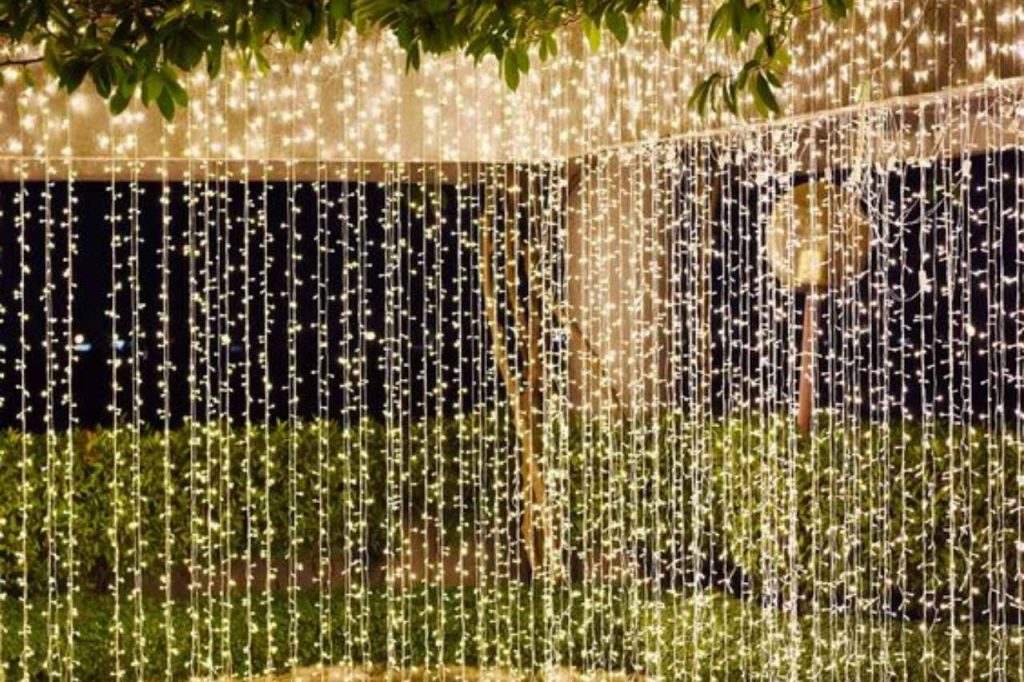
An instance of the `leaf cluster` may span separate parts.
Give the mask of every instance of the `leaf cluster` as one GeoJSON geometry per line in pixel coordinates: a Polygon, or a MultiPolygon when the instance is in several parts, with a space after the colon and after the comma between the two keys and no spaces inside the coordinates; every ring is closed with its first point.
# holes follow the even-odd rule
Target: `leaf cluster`
{"type": "Polygon", "coordinates": [[[739,69],[730,72],[716,71],[699,82],[690,96],[689,106],[704,116],[711,110],[738,114],[745,97],[762,117],[782,113],[777,95],[790,71],[792,56],[788,48],[797,27],[813,13],[823,9],[828,20],[840,21],[853,11],[854,0],[826,0],[819,4],[806,0],[729,0],[719,6],[711,18],[707,31],[707,40],[724,43],[737,53],[747,56],[739,69]]]}
{"type": "MultiPolygon", "coordinates": [[[[598,50],[605,34],[624,44],[637,24],[653,9],[659,18],[661,40],[670,49],[681,17],[681,0],[0,0],[0,44],[36,47],[37,58],[0,61],[0,67],[40,62],[68,93],[75,91],[88,79],[116,114],[137,98],[146,106],[154,103],[168,121],[189,102],[183,78],[202,67],[212,79],[219,74],[226,58],[233,59],[245,71],[269,71],[268,50],[281,47],[300,52],[319,39],[333,44],[352,29],[362,34],[382,31],[392,33],[404,51],[408,68],[419,68],[423,55],[461,52],[478,61],[494,56],[507,86],[515,90],[535,60],[544,61],[558,54],[557,33],[567,27],[579,27],[592,49],[598,50]]],[[[790,59],[785,46],[799,18],[813,11],[808,0],[725,0],[710,20],[708,38],[730,42],[737,48],[750,46],[754,54],[737,74],[714,73],[698,85],[689,103],[704,115],[710,106],[737,110],[740,94],[747,91],[763,114],[780,110],[773,91],[781,86],[790,59]]],[[[832,19],[847,15],[854,0],[828,0],[823,4],[832,19]]]]}

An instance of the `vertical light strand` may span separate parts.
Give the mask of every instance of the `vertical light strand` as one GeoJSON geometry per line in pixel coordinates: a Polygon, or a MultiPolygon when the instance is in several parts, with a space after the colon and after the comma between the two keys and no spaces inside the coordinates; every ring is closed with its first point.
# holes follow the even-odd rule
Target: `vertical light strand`
{"type": "Polygon", "coordinates": [[[285,294],[286,316],[287,362],[288,372],[286,381],[287,409],[287,496],[288,519],[287,538],[287,562],[288,646],[287,669],[293,669],[298,665],[300,616],[298,607],[300,558],[299,553],[302,542],[299,533],[300,520],[298,467],[299,391],[298,341],[299,337],[298,300],[298,237],[299,227],[298,182],[296,176],[296,144],[298,133],[296,118],[298,113],[296,93],[298,75],[293,65],[289,70],[288,92],[289,100],[287,113],[288,135],[286,170],[286,215],[284,224],[286,243],[286,290],[285,294]]]}
{"type": "Polygon", "coordinates": [[[361,441],[359,434],[362,430],[356,419],[357,410],[358,380],[352,349],[355,326],[353,322],[355,307],[352,303],[354,297],[353,274],[358,271],[358,244],[355,232],[356,219],[352,210],[353,166],[343,162],[338,169],[338,204],[336,208],[339,222],[337,249],[338,284],[335,294],[340,351],[337,356],[337,369],[333,370],[339,392],[340,412],[338,422],[340,441],[332,466],[337,466],[343,503],[340,516],[340,526],[331,537],[339,536],[341,545],[338,558],[341,574],[340,623],[336,619],[334,628],[341,632],[342,650],[335,653],[337,663],[343,667],[350,668],[354,666],[358,617],[355,612],[359,592],[356,560],[360,551],[357,508],[358,502],[357,495],[359,475],[358,447],[361,441]]]}
{"type": "Polygon", "coordinates": [[[216,672],[216,646],[220,629],[218,618],[217,514],[219,507],[215,483],[217,479],[219,401],[217,376],[220,342],[218,331],[218,279],[216,269],[220,262],[216,229],[218,225],[217,198],[217,168],[213,153],[217,87],[204,80],[200,122],[201,152],[199,167],[203,177],[199,185],[201,194],[198,212],[199,243],[198,292],[199,341],[197,350],[200,381],[199,395],[201,419],[198,444],[200,450],[198,511],[200,519],[199,550],[202,577],[200,607],[202,614],[199,663],[204,676],[214,676],[216,672]]]}
{"type": "Polygon", "coordinates": [[[128,529],[130,533],[130,601],[132,633],[131,675],[137,680],[145,679],[148,654],[145,636],[145,619],[142,590],[144,557],[143,531],[145,522],[143,515],[142,449],[142,346],[144,342],[144,330],[141,317],[140,243],[142,239],[140,232],[141,197],[142,191],[139,178],[142,165],[138,158],[137,130],[128,133],[133,157],[130,163],[129,198],[128,272],[127,285],[129,301],[130,330],[125,343],[129,358],[129,389],[131,426],[129,432],[130,464],[130,484],[129,503],[131,507],[128,529]]]}
{"type": "MultiPolygon", "coordinates": [[[[10,663],[14,659],[8,657],[10,642],[10,629],[7,611],[8,594],[16,591],[16,581],[11,580],[17,570],[17,556],[10,574],[0,575],[0,616],[0,671],[7,676],[10,670],[10,663]]],[[[4,410],[11,405],[6,392],[18,389],[16,385],[11,383],[11,350],[5,346],[0,346],[0,385],[6,395],[0,396],[0,410],[4,410]]],[[[0,459],[12,470],[16,470],[19,464],[15,457],[14,448],[0,448],[0,459]]],[[[0,209],[0,225],[11,233],[15,233],[18,225],[14,219],[8,220],[4,210],[0,209]]],[[[9,305],[7,301],[0,300],[0,326],[9,330],[8,323],[9,305]]],[[[4,264],[0,262],[0,276],[4,281],[8,281],[10,269],[4,264]]],[[[17,288],[12,286],[12,300],[17,301],[17,288]]],[[[17,525],[13,519],[9,522],[12,528],[17,525]]],[[[16,505],[14,505],[13,514],[17,513],[16,505]]],[[[6,194],[0,194],[0,199],[5,198],[6,194]]]]}
{"type": "Polygon", "coordinates": [[[243,395],[242,418],[242,459],[243,491],[244,547],[242,559],[244,574],[242,606],[245,616],[243,659],[239,662],[242,674],[250,681],[256,673],[253,655],[254,640],[259,627],[254,608],[254,594],[257,565],[254,545],[258,542],[255,481],[253,456],[254,448],[253,437],[255,429],[253,409],[252,367],[252,309],[255,297],[252,292],[253,277],[251,260],[252,248],[251,240],[256,232],[252,215],[254,200],[252,194],[253,180],[250,160],[253,155],[251,140],[254,123],[251,119],[252,101],[258,93],[257,84],[247,82],[242,84],[243,132],[243,159],[241,171],[242,201],[240,221],[242,232],[240,275],[242,283],[241,302],[242,391],[243,395]]]}
{"type": "Polygon", "coordinates": [[[316,137],[314,194],[315,210],[315,240],[316,258],[314,283],[316,351],[316,418],[317,458],[315,479],[316,545],[317,562],[316,575],[318,593],[317,598],[318,666],[328,666],[334,659],[332,643],[332,566],[330,545],[332,536],[327,505],[327,498],[331,483],[332,456],[330,419],[330,391],[331,379],[329,318],[331,295],[330,291],[331,241],[329,222],[329,191],[323,159],[321,131],[323,120],[315,82],[322,72],[315,65],[311,71],[314,83],[307,86],[315,103],[313,109],[313,133],[316,137]]]}
{"type": "Polygon", "coordinates": [[[174,368],[171,353],[172,334],[171,321],[171,264],[173,245],[171,211],[171,191],[167,136],[169,124],[161,121],[160,144],[161,155],[159,168],[160,186],[159,204],[160,208],[159,282],[159,302],[157,344],[159,351],[159,398],[158,417],[161,428],[160,443],[162,458],[162,479],[163,495],[161,515],[163,537],[160,585],[162,592],[162,624],[164,644],[163,676],[166,682],[174,679],[177,644],[174,620],[176,606],[174,598],[174,573],[176,553],[174,508],[177,495],[184,489],[176,485],[176,476],[182,472],[174,466],[176,462],[172,450],[172,400],[171,387],[174,368]]]}
{"type": "MultiPolygon", "coordinates": [[[[28,172],[25,160],[23,156],[17,163],[18,183],[16,196],[17,214],[15,221],[18,232],[18,286],[16,295],[18,300],[18,358],[17,362],[18,382],[18,421],[21,432],[19,468],[20,480],[19,513],[20,519],[18,555],[21,608],[21,643],[19,655],[22,682],[26,682],[31,678],[30,665],[33,654],[30,642],[32,632],[30,624],[32,605],[29,598],[29,573],[30,569],[29,548],[29,518],[33,496],[33,488],[29,476],[36,471],[30,459],[30,433],[28,427],[30,405],[28,357],[30,347],[27,332],[29,315],[27,305],[28,291],[27,286],[29,270],[28,255],[30,249],[28,241],[29,218],[27,182],[28,172]]],[[[25,129],[29,122],[26,118],[23,97],[19,97],[19,149],[25,149],[25,129]]]]}
{"type": "Polygon", "coordinates": [[[384,186],[384,210],[382,227],[384,234],[384,274],[383,278],[384,300],[384,320],[383,359],[385,395],[384,400],[385,460],[385,500],[386,664],[390,670],[400,666],[399,641],[401,637],[401,610],[398,603],[398,592],[402,557],[401,532],[400,470],[398,460],[401,455],[395,444],[395,434],[401,428],[398,421],[400,407],[397,403],[398,389],[397,385],[400,354],[398,343],[398,262],[398,207],[393,184],[395,180],[394,168],[390,165],[385,167],[384,186]]]}
{"type": "Polygon", "coordinates": [[[51,120],[48,112],[41,117],[42,140],[38,150],[43,177],[40,208],[43,234],[43,313],[44,317],[43,356],[45,386],[41,388],[44,399],[45,459],[42,464],[44,476],[44,528],[46,564],[46,600],[45,623],[47,635],[44,670],[48,679],[60,678],[61,658],[59,652],[61,641],[58,585],[60,566],[60,556],[58,516],[59,472],[56,412],[60,387],[57,374],[58,346],[54,274],[58,267],[54,260],[58,258],[53,211],[53,195],[56,187],[52,177],[53,168],[49,157],[51,120]]]}
{"type": "Polygon", "coordinates": [[[200,544],[199,532],[201,528],[199,515],[200,487],[197,458],[199,438],[198,407],[199,387],[199,319],[198,261],[200,244],[197,233],[198,223],[198,200],[195,193],[197,184],[193,133],[198,106],[193,106],[187,111],[186,132],[189,155],[184,179],[187,216],[185,254],[187,261],[188,320],[188,359],[187,376],[188,410],[187,424],[188,436],[188,465],[185,479],[189,497],[188,510],[188,611],[189,617],[188,658],[185,672],[192,678],[201,674],[200,650],[201,605],[201,568],[199,564],[200,544]]]}
{"type": "Polygon", "coordinates": [[[234,284],[236,268],[232,261],[238,257],[234,254],[232,197],[233,171],[229,159],[231,143],[227,122],[232,104],[231,81],[226,78],[220,80],[220,87],[216,89],[217,105],[213,119],[218,123],[214,151],[220,151],[219,158],[214,165],[216,172],[215,186],[216,296],[216,392],[218,405],[216,419],[217,480],[216,537],[216,565],[218,604],[219,659],[216,669],[218,674],[233,676],[237,664],[233,649],[235,585],[234,571],[236,567],[234,523],[235,519],[234,492],[234,439],[232,414],[234,394],[233,381],[237,368],[232,359],[235,349],[234,330],[238,323],[233,315],[234,284]]]}
{"type": "Polygon", "coordinates": [[[263,480],[262,497],[262,531],[260,555],[264,573],[263,588],[264,611],[262,615],[266,652],[262,670],[268,676],[276,671],[275,658],[278,650],[275,638],[276,622],[274,611],[274,584],[277,576],[274,561],[274,541],[275,533],[271,505],[271,493],[276,474],[275,449],[271,441],[271,426],[273,403],[271,332],[275,308],[271,281],[273,236],[270,220],[271,199],[269,174],[271,168],[269,136],[269,114],[264,97],[258,96],[261,140],[265,157],[260,164],[260,202],[258,216],[258,232],[260,240],[260,269],[259,290],[262,321],[259,337],[259,355],[261,396],[261,460],[263,480]]]}
{"type": "Polygon", "coordinates": [[[112,495],[112,502],[109,536],[113,544],[113,550],[111,587],[113,594],[113,622],[111,626],[111,643],[115,680],[121,680],[126,673],[123,669],[122,594],[121,525],[124,512],[121,486],[122,460],[120,436],[121,416],[119,373],[120,361],[118,353],[120,309],[118,305],[119,277],[119,250],[120,246],[118,204],[118,165],[116,159],[118,137],[112,122],[110,128],[109,193],[109,213],[107,217],[110,228],[110,252],[111,256],[109,306],[109,350],[111,445],[112,454],[110,483],[112,495]]]}
{"type": "MultiPolygon", "coordinates": [[[[75,290],[76,220],[75,172],[71,153],[73,97],[67,96],[65,100],[65,142],[62,153],[66,176],[64,180],[66,203],[64,210],[65,248],[65,267],[63,273],[65,289],[65,405],[66,409],[65,458],[65,506],[66,538],[64,587],[65,591],[64,616],[64,679],[74,682],[76,678],[76,594],[78,590],[78,578],[76,544],[76,488],[75,413],[74,372],[76,346],[74,306],[75,290]]],[[[0,621],[0,639],[3,633],[3,623],[0,621]]]]}

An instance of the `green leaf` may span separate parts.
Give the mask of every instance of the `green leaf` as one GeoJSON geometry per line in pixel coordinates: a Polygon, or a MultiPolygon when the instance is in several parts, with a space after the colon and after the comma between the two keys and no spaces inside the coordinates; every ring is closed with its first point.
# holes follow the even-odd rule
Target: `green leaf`
{"type": "Polygon", "coordinates": [[[44,48],[44,57],[43,64],[46,71],[52,75],[59,77],[60,69],[60,61],[55,46],[55,41],[47,41],[44,48]]]}
{"type": "Polygon", "coordinates": [[[730,23],[730,27],[735,41],[739,43],[744,36],[743,31],[746,12],[746,0],[731,0],[729,5],[730,23]]]}
{"type": "Polygon", "coordinates": [[[118,85],[117,92],[120,96],[128,99],[129,100],[134,96],[138,83],[134,78],[130,79],[127,78],[118,85]]]}
{"type": "Polygon", "coordinates": [[[736,84],[739,89],[746,89],[749,75],[760,66],[759,62],[755,59],[748,61],[744,64],[736,78],[736,84]]]}
{"type": "Polygon", "coordinates": [[[762,7],[761,3],[755,3],[746,7],[743,16],[743,27],[742,31],[744,40],[748,39],[751,34],[756,31],[763,36],[770,34],[770,28],[762,7]]]}
{"type": "Polygon", "coordinates": [[[330,15],[335,21],[351,18],[352,14],[352,0],[330,0],[330,5],[329,9],[330,15]]]}
{"type": "Polygon", "coordinates": [[[729,20],[732,10],[731,0],[728,0],[715,11],[709,23],[706,39],[709,41],[722,38],[729,28],[729,20]]]}
{"type": "Polygon", "coordinates": [[[675,22],[674,18],[666,12],[662,16],[660,22],[660,36],[663,44],[666,49],[670,49],[674,38],[675,22]]]}
{"type": "Polygon", "coordinates": [[[605,25],[620,44],[625,44],[628,39],[629,33],[629,27],[624,15],[618,12],[610,12],[605,17],[605,25]]]}
{"type": "Polygon", "coordinates": [[[153,72],[147,75],[143,83],[142,96],[143,103],[147,105],[158,98],[163,91],[164,87],[164,80],[160,73],[153,72]]]}
{"type": "Polygon", "coordinates": [[[257,67],[257,69],[261,75],[265,75],[270,72],[271,68],[269,61],[259,49],[253,51],[253,58],[257,67]]]}
{"type": "Polygon", "coordinates": [[[95,63],[90,71],[92,80],[97,92],[102,98],[106,99],[110,96],[113,86],[113,80],[111,72],[104,63],[95,63]]]}
{"type": "Polygon", "coordinates": [[[738,85],[737,81],[733,79],[723,90],[723,98],[727,108],[731,113],[736,114],[738,113],[737,93],[738,85]]]}
{"type": "Polygon", "coordinates": [[[755,84],[757,99],[759,99],[768,110],[774,113],[779,113],[780,109],[772,89],[772,86],[765,76],[763,72],[760,72],[754,82],[755,84]]]}
{"type": "Polygon", "coordinates": [[[843,0],[825,0],[824,3],[826,11],[831,19],[836,20],[844,19],[847,15],[848,9],[846,2],[843,0]]]}
{"type": "Polygon", "coordinates": [[[222,54],[223,48],[221,44],[216,44],[208,49],[206,54],[207,72],[211,79],[216,78],[220,71],[222,64],[222,54]]]}
{"type": "Polygon", "coordinates": [[[521,46],[512,51],[515,54],[517,66],[519,71],[524,74],[529,73],[530,63],[529,56],[527,50],[521,46]]]}
{"type": "Polygon", "coordinates": [[[547,45],[547,50],[550,57],[557,57],[559,51],[559,47],[557,39],[553,35],[549,35],[545,36],[544,41],[547,45]]]}
{"type": "Polygon", "coordinates": [[[163,78],[164,92],[169,94],[173,102],[179,107],[185,108],[188,104],[188,96],[185,90],[179,83],[174,73],[169,69],[163,70],[163,78]]]}
{"type": "Polygon", "coordinates": [[[72,60],[64,64],[59,74],[59,79],[61,84],[67,91],[72,92],[78,88],[89,71],[89,64],[81,60],[72,60]]]}
{"type": "Polygon", "coordinates": [[[581,22],[581,27],[590,47],[591,51],[596,52],[600,49],[600,29],[589,16],[584,15],[581,22]]]}
{"type": "Polygon", "coordinates": [[[700,82],[695,88],[688,101],[688,107],[693,110],[697,111],[701,117],[705,117],[707,112],[709,99],[716,82],[720,78],[720,74],[713,74],[700,82]]]}
{"type": "Polygon", "coordinates": [[[164,118],[168,121],[172,121],[174,116],[175,104],[168,90],[166,88],[156,100],[159,109],[164,118]]]}
{"type": "Polygon", "coordinates": [[[519,84],[519,80],[518,60],[512,50],[506,52],[502,63],[505,81],[508,87],[513,91],[517,90],[519,84]]]}
{"type": "Polygon", "coordinates": [[[119,114],[127,108],[132,98],[131,93],[126,94],[120,87],[110,98],[109,103],[110,111],[115,115],[119,114]]]}
{"type": "Polygon", "coordinates": [[[778,47],[773,59],[773,63],[776,72],[782,75],[787,74],[792,64],[792,57],[789,51],[784,47],[778,47]]]}
{"type": "Polygon", "coordinates": [[[407,72],[420,69],[420,50],[418,42],[413,42],[406,48],[406,70],[407,72]]]}

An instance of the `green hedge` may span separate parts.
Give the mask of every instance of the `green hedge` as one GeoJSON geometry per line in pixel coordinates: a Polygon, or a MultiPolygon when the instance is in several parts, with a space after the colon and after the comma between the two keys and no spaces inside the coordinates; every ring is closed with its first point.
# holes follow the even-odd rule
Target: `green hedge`
{"type": "Polygon", "coordinates": [[[1017,622],[1024,585],[1017,574],[1021,565],[1022,491],[1021,447],[1015,440],[978,429],[927,427],[912,422],[880,426],[839,428],[823,422],[813,436],[796,436],[789,419],[774,419],[764,423],[734,421],[714,432],[714,505],[725,551],[750,580],[748,588],[762,597],[798,601],[803,610],[837,608],[918,618],[949,618],[1017,622]]]}
{"type": "MultiPolygon", "coordinates": [[[[266,433],[260,428],[226,430],[181,428],[171,431],[166,443],[162,432],[146,429],[137,435],[138,461],[133,463],[133,432],[125,427],[117,432],[118,486],[114,486],[115,436],[110,429],[83,430],[73,433],[73,495],[69,484],[65,435],[59,433],[48,443],[44,436],[8,430],[0,435],[0,579],[5,591],[20,591],[23,566],[27,565],[30,593],[46,592],[46,560],[50,538],[64,549],[70,499],[74,500],[75,567],[80,586],[95,592],[109,591],[115,562],[115,535],[122,550],[135,544],[133,520],[139,516],[140,565],[151,575],[164,568],[166,475],[170,479],[170,533],[173,564],[183,566],[188,558],[191,539],[198,535],[226,544],[236,556],[241,556],[249,534],[255,547],[261,550],[268,521],[273,531],[271,555],[283,558],[288,550],[289,502],[293,493],[298,511],[293,523],[299,553],[314,551],[318,528],[318,474],[325,480],[324,513],[332,534],[325,539],[333,547],[364,547],[366,564],[380,563],[386,546],[386,431],[382,425],[369,420],[345,431],[333,422],[299,424],[293,431],[278,423],[266,433]],[[135,480],[143,496],[139,510],[132,507],[135,480]],[[27,542],[22,563],[22,525],[27,542]],[[30,503],[27,518],[23,512],[23,497],[30,503]],[[115,498],[120,510],[114,522],[115,498]],[[294,476],[289,472],[289,461],[294,461],[294,476]]],[[[480,426],[463,419],[414,425],[403,430],[402,447],[409,474],[403,485],[407,516],[415,519],[428,504],[434,510],[443,499],[450,510],[444,521],[452,534],[469,512],[471,486],[464,486],[461,504],[459,484],[481,451],[480,426]],[[440,467],[444,468],[444,489],[410,484],[424,479],[428,465],[435,481],[440,467]]],[[[135,559],[122,551],[122,567],[135,559]]],[[[60,565],[56,574],[67,574],[67,566],[60,565]]]]}
{"type": "MultiPolygon", "coordinates": [[[[582,547],[605,554],[628,552],[634,573],[657,558],[663,568],[680,559],[686,566],[677,579],[690,585],[708,562],[719,562],[743,576],[742,590],[766,602],[795,602],[801,611],[848,609],[913,618],[949,615],[999,620],[1008,617],[987,608],[1023,594],[1017,580],[1021,518],[1020,446],[979,429],[953,430],[909,424],[839,429],[820,428],[812,439],[793,434],[791,419],[729,420],[699,425],[676,416],[630,428],[574,424],[567,434],[549,433],[562,469],[552,476],[565,495],[552,495],[578,564],[601,560],[595,553],[584,557],[582,547]]],[[[163,568],[165,472],[171,479],[171,549],[174,566],[186,566],[195,537],[214,539],[213,551],[241,556],[248,536],[261,549],[269,507],[273,556],[283,558],[288,551],[290,480],[295,480],[297,552],[312,553],[317,535],[317,463],[321,437],[326,457],[328,543],[335,548],[366,547],[353,570],[366,570],[384,561],[386,542],[387,439],[382,425],[368,421],[346,431],[332,423],[273,426],[267,438],[261,429],[224,431],[182,428],[170,433],[168,471],[162,432],[138,433],[142,524],[139,528],[140,565],[152,577],[163,568]],[[264,497],[267,459],[271,462],[269,500],[264,497]],[[288,460],[295,462],[295,477],[288,476],[288,460]]],[[[513,498],[517,464],[506,448],[512,436],[499,424],[471,418],[414,424],[401,432],[406,476],[390,483],[401,487],[407,521],[418,524],[425,510],[442,517],[448,540],[479,519],[510,538],[517,537],[508,505],[513,498]],[[479,490],[487,491],[487,505],[479,505],[479,490]]],[[[5,431],[0,440],[0,578],[3,592],[20,594],[23,520],[30,594],[46,594],[47,538],[54,536],[63,548],[69,496],[65,468],[47,468],[47,451],[63,460],[66,441],[5,431]],[[22,518],[22,494],[31,504],[28,519],[22,518]],[[54,484],[47,500],[48,469],[54,484]],[[29,465],[21,470],[23,449],[29,465]]],[[[133,562],[131,431],[119,431],[120,486],[113,487],[113,433],[103,429],[74,434],[75,566],[80,590],[109,593],[118,543],[122,569],[133,562]],[[116,528],[113,519],[115,493],[122,504],[116,528]]],[[[58,558],[55,591],[60,592],[68,567],[58,558]]]]}

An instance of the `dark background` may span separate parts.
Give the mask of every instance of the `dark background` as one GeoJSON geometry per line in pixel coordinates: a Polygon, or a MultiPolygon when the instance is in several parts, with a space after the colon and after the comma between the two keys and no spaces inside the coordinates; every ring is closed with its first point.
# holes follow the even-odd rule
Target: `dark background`
{"type": "MultiPolygon", "coordinates": [[[[194,278],[216,304],[209,310],[193,309],[198,326],[209,322],[213,341],[197,349],[196,418],[245,417],[243,353],[247,342],[252,356],[250,420],[287,418],[290,381],[297,416],[383,417],[386,405],[385,276],[405,302],[394,321],[400,337],[391,380],[409,415],[466,410],[495,394],[495,378],[488,357],[472,222],[482,203],[480,187],[441,186],[432,197],[417,196],[411,187],[388,207],[382,185],[325,183],[321,203],[312,184],[271,183],[264,185],[221,182],[192,186],[170,184],[170,399],[173,425],[189,415],[189,291],[188,225],[193,224],[194,245],[221,259],[196,258],[194,278]],[[315,277],[319,253],[329,277],[327,403],[318,402],[315,277]],[[243,335],[243,214],[248,203],[250,218],[250,336],[243,335]],[[290,364],[287,352],[287,290],[294,283],[297,355],[290,364]],[[266,350],[271,387],[269,406],[263,402],[261,355],[266,350]],[[271,306],[269,339],[262,339],[264,286],[271,306]],[[385,214],[405,247],[388,250],[385,214]],[[264,207],[271,244],[265,254],[258,218],[264,207]],[[328,251],[318,251],[316,207],[324,207],[321,235],[328,251]],[[299,239],[289,246],[287,221],[291,211],[299,239]],[[261,268],[265,255],[272,263],[266,281],[261,268]],[[336,363],[345,354],[356,363],[346,368],[336,363]]],[[[898,315],[862,315],[860,336],[842,335],[844,347],[830,347],[827,335],[819,341],[819,404],[854,404],[865,417],[952,416],[966,421],[1017,420],[1020,402],[1021,281],[1024,251],[1020,243],[1024,152],[1017,150],[875,175],[863,200],[884,239],[870,250],[870,275],[861,279],[856,300],[868,302],[886,290],[898,315]],[[950,243],[950,220],[969,224],[960,243],[950,243]],[[922,271],[935,289],[921,292],[922,271]],[[922,260],[947,248],[954,256],[922,260]],[[952,296],[939,293],[945,282],[953,282],[952,296]],[[886,335],[891,345],[883,351],[877,340],[886,335]],[[966,322],[982,333],[967,334],[966,322]]],[[[140,419],[153,424],[161,419],[159,328],[161,233],[160,183],[141,183],[135,194],[127,183],[110,184],[78,181],[74,186],[77,244],[73,335],[83,336],[74,367],[75,414],[81,426],[111,423],[111,357],[122,359],[117,382],[122,421],[130,418],[132,344],[138,345],[140,419]],[[130,214],[136,201],[139,219],[138,267],[139,338],[133,337],[130,313],[130,214]],[[115,352],[110,315],[113,235],[120,235],[117,339],[121,348],[115,352]]],[[[750,229],[770,207],[780,188],[753,185],[738,167],[721,171],[723,201],[716,207],[715,258],[712,263],[712,408],[719,413],[738,404],[792,400],[798,354],[757,347],[763,321],[749,296],[736,295],[752,277],[766,277],[760,231],[750,229]],[[725,325],[727,314],[746,323],[742,328],[725,325]],[[774,353],[769,363],[759,362],[764,352],[774,353]]],[[[43,182],[24,186],[28,247],[26,290],[29,429],[43,429],[48,384],[58,427],[65,425],[64,322],[55,324],[56,374],[48,379],[43,361],[45,244],[43,182]]],[[[19,364],[19,185],[0,183],[0,277],[2,365],[0,426],[20,426],[19,364]]],[[[51,185],[53,308],[63,318],[68,290],[59,274],[66,263],[67,184],[51,185]]],[[[835,299],[822,305],[819,329],[851,327],[853,312],[835,299]]],[[[798,295],[793,319],[798,326],[804,302],[798,295]]],[[[686,215],[685,198],[678,196],[679,214],[686,215]]],[[[792,337],[799,348],[799,325],[792,337]]]]}
{"type": "MultiPolygon", "coordinates": [[[[170,184],[169,318],[171,371],[170,392],[172,425],[189,415],[189,349],[197,357],[196,416],[215,418],[228,412],[236,419],[245,416],[244,237],[243,209],[248,201],[250,218],[250,419],[286,419],[291,378],[297,416],[320,415],[315,375],[318,361],[316,281],[318,254],[324,255],[329,362],[322,368],[329,390],[328,417],[383,416],[384,406],[385,275],[402,284],[407,302],[393,322],[402,335],[402,382],[412,388],[405,404],[414,411],[454,411],[455,385],[436,392],[438,366],[445,365],[454,378],[460,365],[467,374],[479,365],[479,315],[472,306],[477,267],[466,242],[475,193],[448,186],[440,189],[440,199],[406,198],[390,207],[396,238],[407,240],[407,249],[387,251],[384,225],[385,193],[382,185],[324,184],[322,202],[311,184],[268,183],[263,201],[263,186],[231,182],[192,188],[193,210],[188,206],[189,190],[181,183],[170,184]],[[192,313],[199,332],[210,325],[210,343],[200,337],[196,347],[189,337],[189,222],[193,224],[194,289],[206,291],[210,309],[194,304],[192,313]],[[296,356],[288,360],[288,283],[294,287],[296,356]],[[269,408],[263,402],[264,353],[271,384],[269,408]],[[265,205],[269,246],[266,250],[258,216],[265,205]],[[321,251],[317,238],[317,205],[324,208],[321,251]],[[294,208],[296,240],[289,245],[287,219],[294,208]],[[346,350],[360,376],[336,362],[346,350]],[[447,230],[423,229],[438,220],[439,210],[447,230]],[[461,289],[454,289],[457,273],[464,273],[461,289]],[[263,273],[263,257],[269,258],[268,277],[263,273]],[[263,338],[264,319],[268,319],[269,337],[263,338]],[[440,286],[447,297],[436,306],[440,286]],[[262,300],[266,288],[269,316],[262,300]]],[[[112,204],[110,183],[79,182],[74,184],[76,241],[73,337],[80,334],[85,342],[75,353],[73,386],[76,420],[83,426],[111,423],[112,355],[120,359],[117,384],[122,423],[130,418],[132,345],[138,343],[141,419],[154,424],[161,419],[160,362],[161,216],[160,183],[140,183],[137,194],[124,182],[114,188],[117,220],[111,225],[112,204]],[[131,212],[134,201],[138,210],[138,325],[131,320],[131,212]],[[119,235],[116,338],[111,318],[112,235],[119,235]]],[[[6,307],[0,326],[3,354],[0,425],[19,426],[19,225],[18,184],[0,184],[0,287],[6,307]]],[[[43,182],[25,185],[29,245],[26,306],[29,429],[42,429],[47,406],[41,389],[48,384],[42,342],[45,337],[43,182]]],[[[63,320],[68,290],[60,273],[66,263],[67,185],[57,182],[50,187],[54,233],[51,257],[54,272],[53,309],[63,320]]],[[[57,426],[66,425],[64,373],[66,326],[57,322],[54,394],[57,426]]]]}

